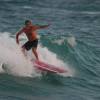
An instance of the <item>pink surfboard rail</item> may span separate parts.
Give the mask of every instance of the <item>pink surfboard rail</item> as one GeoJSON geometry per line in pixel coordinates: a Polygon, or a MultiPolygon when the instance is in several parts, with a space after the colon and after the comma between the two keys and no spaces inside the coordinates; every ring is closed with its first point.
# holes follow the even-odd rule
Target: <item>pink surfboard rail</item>
{"type": "Polygon", "coordinates": [[[60,68],[56,66],[42,62],[42,61],[35,60],[34,64],[36,68],[42,71],[46,71],[54,73],[66,73],[68,71],[62,68],[60,68]]]}

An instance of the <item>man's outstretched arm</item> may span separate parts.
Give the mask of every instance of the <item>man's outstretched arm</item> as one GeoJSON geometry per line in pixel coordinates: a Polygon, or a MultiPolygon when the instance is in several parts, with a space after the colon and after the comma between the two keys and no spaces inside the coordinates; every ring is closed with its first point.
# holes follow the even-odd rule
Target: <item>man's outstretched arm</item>
{"type": "Polygon", "coordinates": [[[50,25],[49,24],[47,25],[36,26],[37,29],[41,29],[49,27],[50,25]]]}
{"type": "Polygon", "coordinates": [[[48,25],[38,26],[41,28],[46,28],[50,26],[49,23],[48,25]]]}
{"type": "Polygon", "coordinates": [[[20,30],[20,31],[16,33],[16,43],[19,44],[19,35],[20,35],[23,33],[23,29],[20,30]]]}

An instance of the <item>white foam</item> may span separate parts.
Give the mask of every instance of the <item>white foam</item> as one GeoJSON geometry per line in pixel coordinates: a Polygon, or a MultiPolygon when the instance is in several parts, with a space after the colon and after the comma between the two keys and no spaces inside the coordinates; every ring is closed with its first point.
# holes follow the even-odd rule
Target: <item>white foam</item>
{"type": "Polygon", "coordinates": [[[41,60],[49,64],[54,65],[60,68],[62,68],[68,71],[66,72],[68,73],[61,74],[64,76],[73,76],[74,74],[74,69],[73,71],[70,69],[68,64],[63,62],[63,61],[58,58],[56,54],[50,51],[49,51],[47,47],[43,47],[42,45],[39,45],[39,47],[38,51],[40,60],[41,60]]]}
{"type": "Polygon", "coordinates": [[[76,44],[76,40],[74,36],[70,34],[68,37],[62,37],[61,39],[57,39],[51,42],[54,43],[55,43],[61,46],[62,44],[66,43],[66,40],[68,44],[72,47],[76,46],[77,42],[76,44]]]}
{"type": "Polygon", "coordinates": [[[76,40],[74,36],[71,36],[67,38],[67,43],[72,47],[76,46],[77,42],[76,44],[76,40]]]}
{"type": "Polygon", "coordinates": [[[33,67],[30,61],[26,60],[26,59],[23,55],[20,49],[16,44],[14,39],[8,36],[10,35],[7,33],[2,33],[2,35],[0,35],[0,62],[2,62],[2,63],[7,65],[6,68],[9,74],[11,74],[19,76],[33,76],[31,75],[35,73],[34,72],[33,67]]]}
{"type": "Polygon", "coordinates": [[[62,45],[64,43],[65,39],[66,38],[61,38],[63,39],[55,40],[52,42],[55,43],[59,45],[62,45]]]}
{"type": "MultiPolygon", "coordinates": [[[[9,33],[5,32],[6,33],[0,33],[1,34],[0,37],[0,62],[1,62],[7,65],[6,67],[6,71],[7,73],[19,76],[28,76],[33,77],[41,75],[39,74],[41,73],[37,73],[34,68],[32,63],[24,57],[21,51],[19,46],[16,43],[14,38],[11,38],[9,33]]],[[[68,65],[63,62],[62,60],[58,59],[57,55],[54,53],[50,51],[49,51],[47,47],[42,47],[42,45],[39,45],[38,50],[40,60],[41,60],[50,64],[61,67],[66,68],[68,71],[67,76],[72,76],[73,74],[71,70],[69,69],[68,65]]],[[[0,72],[3,72],[3,70],[4,69],[0,68],[0,72]]],[[[34,54],[30,53],[32,57],[34,56],[32,55],[34,54]]]]}

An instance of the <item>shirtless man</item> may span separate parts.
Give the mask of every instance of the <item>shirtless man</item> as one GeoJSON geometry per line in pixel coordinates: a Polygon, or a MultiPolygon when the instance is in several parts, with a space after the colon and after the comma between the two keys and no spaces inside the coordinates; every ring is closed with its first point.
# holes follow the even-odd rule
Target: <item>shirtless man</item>
{"type": "Polygon", "coordinates": [[[38,56],[37,51],[38,40],[36,31],[39,29],[47,28],[49,25],[38,26],[36,25],[32,25],[32,22],[30,20],[26,20],[25,22],[25,26],[18,32],[17,31],[16,38],[16,43],[19,44],[19,35],[22,35],[20,34],[25,33],[28,39],[28,41],[22,46],[22,50],[25,56],[25,50],[27,50],[27,51],[31,49],[32,49],[32,51],[34,54],[37,60],[39,60],[38,56]]]}

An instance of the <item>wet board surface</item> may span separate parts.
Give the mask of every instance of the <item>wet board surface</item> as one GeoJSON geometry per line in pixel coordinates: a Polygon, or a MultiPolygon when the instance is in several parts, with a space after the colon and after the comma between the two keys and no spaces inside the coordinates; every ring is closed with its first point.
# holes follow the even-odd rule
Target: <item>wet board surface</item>
{"type": "Polygon", "coordinates": [[[49,64],[46,63],[41,61],[36,60],[34,63],[35,67],[40,70],[42,71],[46,71],[54,73],[66,73],[68,71],[62,68],[60,68],[56,66],[49,64]]]}

